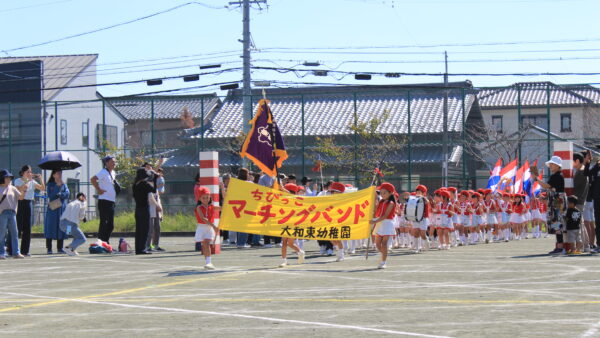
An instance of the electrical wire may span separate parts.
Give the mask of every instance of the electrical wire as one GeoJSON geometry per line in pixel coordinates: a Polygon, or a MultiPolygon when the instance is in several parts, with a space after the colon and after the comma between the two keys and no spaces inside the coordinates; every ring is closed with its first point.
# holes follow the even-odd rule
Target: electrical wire
{"type": "Polygon", "coordinates": [[[200,5],[208,8],[215,9],[220,9],[225,7],[219,7],[208,5],[197,1],[193,1],[182,4],[144,16],[123,22],[103,27],[88,31],[67,36],[38,43],[23,46],[9,49],[1,50],[1,52],[9,54],[7,53],[11,52],[46,45],[53,43],[62,41],[95,33],[126,25],[141,21],[173,11],[191,5],[200,5]]]}

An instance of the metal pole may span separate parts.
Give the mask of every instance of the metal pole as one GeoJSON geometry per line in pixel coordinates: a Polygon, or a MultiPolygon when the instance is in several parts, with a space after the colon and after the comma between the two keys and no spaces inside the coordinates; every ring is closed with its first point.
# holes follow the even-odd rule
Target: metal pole
{"type": "Polygon", "coordinates": [[[102,102],[102,151],[105,152],[106,152],[106,106],[104,99],[102,102]]]}
{"type": "Polygon", "coordinates": [[[301,96],[301,123],[302,141],[301,139],[302,145],[302,177],[306,177],[305,168],[305,101],[303,93],[301,96]]]}
{"type": "Polygon", "coordinates": [[[443,115],[443,186],[448,186],[448,89],[447,91],[448,83],[448,58],[446,50],[444,53],[445,61],[444,86],[443,115]]]}
{"type": "Polygon", "coordinates": [[[201,100],[201,151],[204,151],[204,97],[202,97],[201,100]]]}
{"type": "Polygon", "coordinates": [[[8,164],[9,170],[12,170],[12,105],[9,101],[8,106],[8,124],[9,131],[8,129],[9,137],[9,153],[8,164]]]}
{"type": "Polygon", "coordinates": [[[54,102],[54,106],[55,124],[55,136],[54,134],[55,140],[55,150],[58,150],[58,111],[57,102],[54,102]]]}
{"type": "MultiPolygon", "coordinates": [[[[89,135],[89,131],[90,119],[87,119],[87,123],[86,124],[88,141],[87,146],[86,157],[87,165],[86,163],[87,181],[89,182],[90,180],[90,156],[89,135]]],[[[91,196],[90,194],[91,190],[90,188],[91,184],[88,182],[87,186],[87,193],[86,191],[87,196],[91,196]]],[[[92,198],[88,198],[87,201],[87,205],[89,211],[91,208],[91,204],[92,198]]]]}
{"type": "Polygon", "coordinates": [[[546,86],[547,102],[547,114],[546,112],[547,120],[547,156],[548,160],[550,158],[552,153],[551,150],[551,140],[550,136],[551,130],[550,132],[551,124],[551,115],[550,117],[551,107],[550,105],[551,101],[550,95],[551,93],[550,89],[550,85],[549,82],[546,86]]]}
{"type": "MultiPolygon", "coordinates": [[[[246,136],[250,129],[249,122],[251,119],[252,112],[251,89],[251,80],[250,63],[251,57],[250,44],[251,40],[250,31],[250,0],[243,0],[243,41],[242,39],[243,47],[243,131],[246,136]]],[[[242,166],[246,167],[247,160],[244,158],[242,161],[242,166]]]]}
{"type": "Polygon", "coordinates": [[[47,150],[47,142],[46,138],[47,134],[47,118],[46,103],[44,100],[43,105],[42,119],[42,123],[43,129],[42,127],[43,139],[43,154],[45,157],[47,150]]]}
{"type": "Polygon", "coordinates": [[[408,191],[412,191],[412,135],[411,112],[411,100],[410,89],[407,92],[407,111],[408,119],[407,123],[408,129],[408,191]]]}
{"type": "Polygon", "coordinates": [[[522,160],[522,142],[523,138],[522,138],[520,133],[522,132],[522,108],[521,89],[521,85],[517,83],[517,107],[518,119],[517,123],[518,131],[519,142],[518,153],[518,164],[520,167],[522,160]]]}
{"type": "Polygon", "coordinates": [[[155,143],[154,124],[155,120],[154,107],[154,101],[155,100],[151,99],[151,150],[152,158],[154,158],[155,152],[155,143]]]}
{"type": "Polygon", "coordinates": [[[353,165],[355,176],[355,184],[358,188],[359,183],[358,166],[358,148],[357,150],[358,136],[357,132],[358,124],[357,99],[357,96],[356,91],[353,95],[354,101],[354,128],[355,126],[354,135],[354,158],[353,165]]]}
{"type": "Polygon", "coordinates": [[[466,158],[465,154],[466,154],[465,148],[466,138],[466,134],[465,130],[466,126],[466,116],[465,97],[466,95],[464,86],[461,91],[462,103],[462,131],[461,135],[462,141],[462,168],[463,184],[462,188],[467,190],[468,184],[467,172],[466,163],[466,158]]]}

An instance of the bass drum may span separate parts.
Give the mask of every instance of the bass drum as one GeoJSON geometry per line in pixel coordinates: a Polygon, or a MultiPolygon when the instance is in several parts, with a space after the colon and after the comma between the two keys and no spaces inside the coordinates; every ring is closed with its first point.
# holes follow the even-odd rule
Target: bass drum
{"type": "Polygon", "coordinates": [[[407,221],[416,222],[421,222],[423,219],[426,205],[427,201],[423,197],[419,196],[410,196],[405,206],[404,214],[407,221]]]}

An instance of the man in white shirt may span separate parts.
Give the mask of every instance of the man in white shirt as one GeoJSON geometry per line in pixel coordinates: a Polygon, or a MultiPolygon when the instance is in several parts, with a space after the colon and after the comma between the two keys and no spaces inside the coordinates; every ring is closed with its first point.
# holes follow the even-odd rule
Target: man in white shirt
{"type": "Polygon", "coordinates": [[[103,241],[109,243],[110,237],[114,229],[114,220],[116,193],[114,184],[115,180],[115,174],[114,169],[116,165],[116,159],[112,156],[107,156],[102,159],[104,168],[97,174],[90,179],[91,183],[96,190],[98,195],[97,208],[100,221],[99,223],[98,238],[103,241]]]}

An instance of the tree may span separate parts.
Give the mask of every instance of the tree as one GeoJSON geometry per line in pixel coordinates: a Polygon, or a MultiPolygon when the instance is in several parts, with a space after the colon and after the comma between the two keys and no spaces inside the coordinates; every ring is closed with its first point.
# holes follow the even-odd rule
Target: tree
{"type": "Polygon", "coordinates": [[[143,149],[138,151],[133,154],[129,154],[122,149],[120,149],[113,145],[108,141],[103,141],[105,151],[95,151],[101,159],[107,156],[114,156],[117,164],[115,170],[119,183],[123,189],[128,189],[134,182],[136,171],[139,168],[146,162],[151,163],[157,163],[157,159],[152,157],[146,156],[143,149]]]}
{"type": "Polygon", "coordinates": [[[307,156],[315,161],[321,159],[326,166],[333,167],[342,175],[354,175],[355,169],[359,174],[358,185],[370,184],[373,177],[372,175],[375,168],[379,168],[383,174],[392,174],[394,166],[388,161],[390,156],[399,154],[407,142],[407,136],[395,134],[380,134],[377,129],[388,121],[390,114],[387,109],[383,113],[366,121],[352,124],[347,127],[353,135],[339,136],[316,137],[315,153],[307,156]]]}
{"type": "Polygon", "coordinates": [[[503,163],[507,163],[514,159],[519,157],[519,153],[525,144],[531,145],[531,142],[527,141],[527,137],[533,125],[523,125],[520,130],[508,135],[491,127],[490,128],[482,124],[473,126],[465,138],[464,147],[464,151],[473,157],[476,161],[484,163],[488,166],[488,169],[491,170],[494,163],[489,161],[492,158],[501,158],[503,163]]]}

